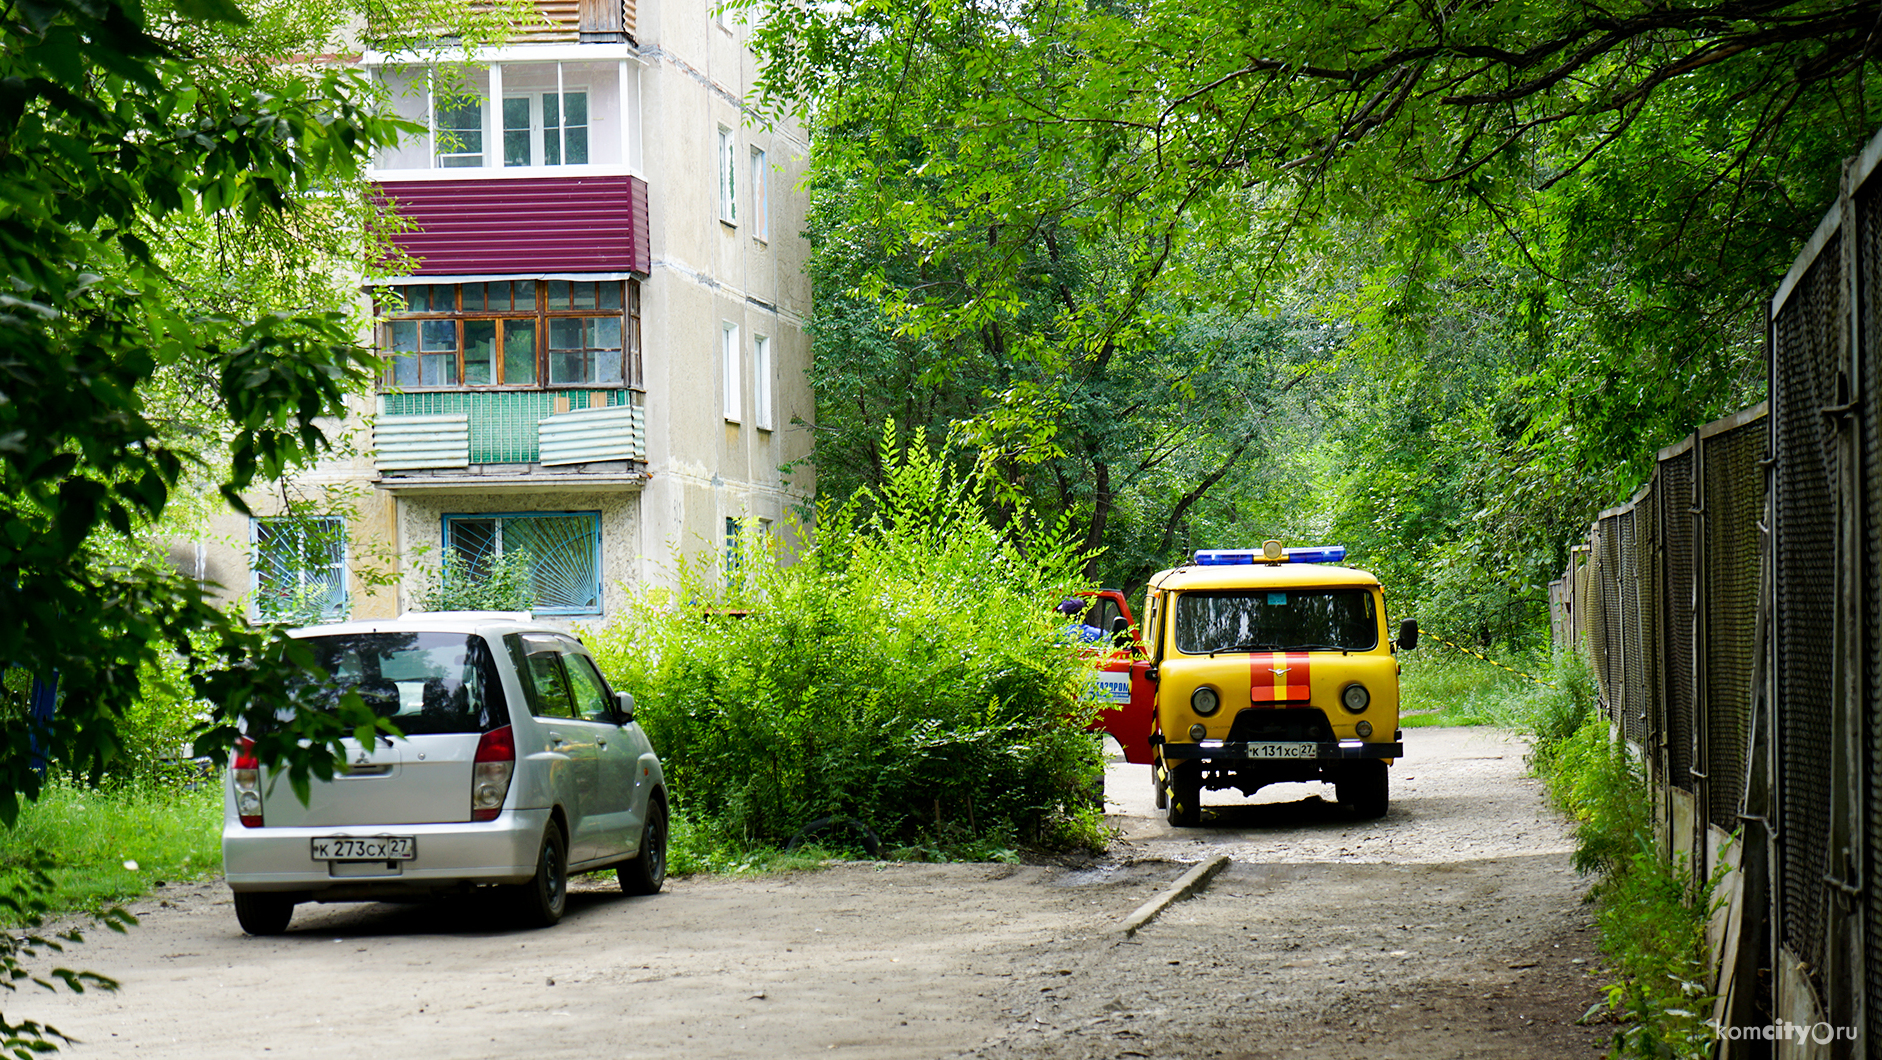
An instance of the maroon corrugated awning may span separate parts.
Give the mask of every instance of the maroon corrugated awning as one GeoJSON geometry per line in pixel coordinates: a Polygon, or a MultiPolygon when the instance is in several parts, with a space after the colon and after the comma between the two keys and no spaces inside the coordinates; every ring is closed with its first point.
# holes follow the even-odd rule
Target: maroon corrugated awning
{"type": "Polygon", "coordinates": [[[526,272],[649,272],[647,185],[633,176],[580,176],[566,177],[415,180],[379,184],[377,195],[404,219],[405,229],[394,237],[397,244],[418,261],[416,275],[457,275],[526,272]]]}

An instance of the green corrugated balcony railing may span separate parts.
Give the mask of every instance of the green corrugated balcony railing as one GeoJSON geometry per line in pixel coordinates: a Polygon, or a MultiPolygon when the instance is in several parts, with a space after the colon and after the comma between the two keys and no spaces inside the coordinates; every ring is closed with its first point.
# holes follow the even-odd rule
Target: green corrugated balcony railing
{"type": "MultiPolygon", "coordinates": [[[[442,441],[448,449],[453,435],[457,453],[462,454],[463,422],[456,417],[468,418],[468,459],[470,464],[533,463],[542,460],[538,423],[555,415],[636,405],[633,391],[625,389],[602,390],[510,391],[435,391],[381,394],[380,422],[375,441],[382,466],[401,467],[427,466],[431,461],[410,459],[411,452],[442,441]],[[449,417],[433,431],[428,421],[399,421],[400,417],[449,417]],[[558,413],[557,398],[566,399],[567,407],[558,413]]],[[[633,416],[632,447],[638,459],[644,451],[639,438],[640,416],[633,416]]]]}

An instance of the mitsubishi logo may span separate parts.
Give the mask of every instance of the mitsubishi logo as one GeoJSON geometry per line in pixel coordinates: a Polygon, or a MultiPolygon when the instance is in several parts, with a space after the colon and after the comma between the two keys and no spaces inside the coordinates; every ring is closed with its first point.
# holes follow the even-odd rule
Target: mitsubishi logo
{"type": "Polygon", "coordinates": [[[353,764],[362,766],[370,764],[370,756],[362,749],[353,764]]]}

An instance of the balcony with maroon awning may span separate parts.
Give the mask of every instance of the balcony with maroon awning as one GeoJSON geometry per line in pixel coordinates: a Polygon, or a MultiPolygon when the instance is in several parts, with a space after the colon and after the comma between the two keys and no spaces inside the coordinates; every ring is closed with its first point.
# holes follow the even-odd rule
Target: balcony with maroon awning
{"type": "Polygon", "coordinates": [[[403,180],[378,184],[379,201],[391,204],[404,223],[394,242],[417,261],[413,276],[452,276],[586,272],[649,272],[647,185],[641,178],[625,175],[403,180]]]}

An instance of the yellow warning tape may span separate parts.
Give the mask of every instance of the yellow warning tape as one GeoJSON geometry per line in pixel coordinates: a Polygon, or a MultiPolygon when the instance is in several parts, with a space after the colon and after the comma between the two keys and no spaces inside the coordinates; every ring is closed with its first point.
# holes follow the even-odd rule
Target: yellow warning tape
{"type": "Polygon", "coordinates": [[[1559,690],[1559,686],[1490,658],[1474,649],[1457,644],[1428,632],[1420,631],[1422,637],[1427,637],[1449,647],[1467,654],[1545,687],[1559,690]]]}

